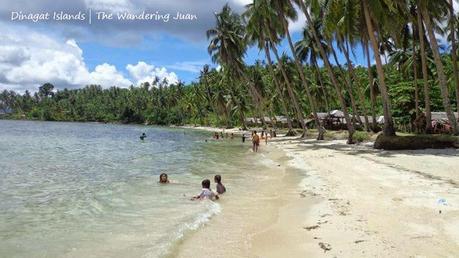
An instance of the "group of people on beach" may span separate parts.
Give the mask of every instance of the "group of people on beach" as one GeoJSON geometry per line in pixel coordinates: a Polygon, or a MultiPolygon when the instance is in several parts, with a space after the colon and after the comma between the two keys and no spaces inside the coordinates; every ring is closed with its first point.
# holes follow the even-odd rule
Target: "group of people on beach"
{"type": "MultiPolygon", "coordinates": [[[[214,177],[214,181],[216,184],[216,192],[213,191],[210,186],[211,182],[209,179],[204,179],[201,183],[202,189],[200,194],[192,197],[191,200],[206,200],[206,199],[214,201],[219,199],[219,195],[220,195],[226,192],[226,187],[222,184],[222,180],[221,175],[215,175],[214,177]]],[[[170,183],[168,176],[166,173],[162,173],[159,178],[159,183],[162,184],[166,184],[170,183]]]]}
{"type": "MultiPolygon", "coordinates": [[[[268,144],[268,139],[274,137],[276,137],[276,132],[271,129],[269,133],[267,131],[263,130],[261,132],[261,136],[257,134],[256,130],[252,131],[251,137],[252,141],[252,148],[253,152],[258,152],[258,149],[260,145],[260,140],[265,140],[265,143],[268,144]]],[[[223,139],[225,138],[223,132],[217,133],[219,132],[214,132],[212,136],[212,138],[216,140],[223,139]]],[[[241,135],[242,143],[245,143],[246,139],[248,138],[245,132],[241,135]]],[[[234,133],[230,134],[226,133],[226,138],[234,139],[234,133]]]]}
{"type": "MultiPolygon", "coordinates": [[[[222,139],[224,139],[225,137],[223,132],[217,133],[219,132],[215,132],[213,135],[213,139],[217,140],[222,139]]],[[[234,133],[228,134],[229,133],[224,134],[226,135],[226,138],[234,139],[234,133]]]]}

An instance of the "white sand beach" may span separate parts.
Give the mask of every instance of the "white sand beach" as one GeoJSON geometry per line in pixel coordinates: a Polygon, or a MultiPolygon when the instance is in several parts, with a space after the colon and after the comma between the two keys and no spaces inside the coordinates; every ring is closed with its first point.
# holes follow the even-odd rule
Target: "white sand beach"
{"type": "Polygon", "coordinates": [[[270,160],[272,169],[252,170],[260,175],[260,180],[253,183],[253,196],[239,196],[235,193],[229,193],[222,200],[222,212],[202,228],[185,239],[173,255],[180,257],[387,257],[457,257],[459,251],[459,150],[383,151],[372,149],[371,144],[347,145],[341,140],[318,142],[314,140],[300,140],[296,138],[278,137],[266,146],[262,143],[260,158],[270,160]]]}

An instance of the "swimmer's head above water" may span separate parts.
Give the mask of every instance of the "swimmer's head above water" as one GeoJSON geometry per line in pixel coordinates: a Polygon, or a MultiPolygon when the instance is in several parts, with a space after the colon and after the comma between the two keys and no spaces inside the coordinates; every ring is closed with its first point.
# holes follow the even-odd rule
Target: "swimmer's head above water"
{"type": "Polygon", "coordinates": [[[162,173],[161,175],[160,173],[159,182],[159,183],[163,183],[164,184],[169,183],[168,176],[166,173],[162,173]]]}

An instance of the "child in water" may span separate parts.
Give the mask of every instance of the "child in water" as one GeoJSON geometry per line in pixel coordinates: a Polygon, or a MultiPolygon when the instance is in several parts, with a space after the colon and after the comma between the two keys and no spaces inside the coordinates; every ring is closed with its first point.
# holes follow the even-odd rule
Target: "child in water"
{"type": "Polygon", "coordinates": [[[214,180],[214,181],[216,184],[216,190],[218,194],[222,194],[226,192],[226,188],[225,187],[221,182],[221,176],[219,175],[215,175],[214,180]]]}
{"type": "Polygon", "coordinates": [[[145,133],[141,133],[143,134],[138,138],[141,138],[139,139],[143,141],[146,137],[147,137],[145,133]]]}
{"type": "Polygon", "coordinates": [[[213,201],[219,199],[219,196],[213,192],[210,188],[210,180],[208,179],[206,179],[202,181],[202,190],[200,194],[192,198],[192,200],[197,200],[195,199],[201,200],[208,199],[213,201]]]}
{"type": "Polygon", "coordinates": [[[168,180],[168,175],[166,173],[162,173],[159,178],[159,183],[163,184],[167,184],[171,182],[168,180]]]}

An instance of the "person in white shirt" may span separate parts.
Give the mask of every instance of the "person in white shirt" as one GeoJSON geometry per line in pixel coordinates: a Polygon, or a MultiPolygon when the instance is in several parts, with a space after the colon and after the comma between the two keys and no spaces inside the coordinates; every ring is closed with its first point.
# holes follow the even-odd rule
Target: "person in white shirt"
{"type": "Polygon", "coordinates": [[[196,196],[193,197],[192,200],[202,200],[206,199],[214,201],[214,200],[218,200],[219,198],[218,194],[214,193],[210,188],[210,180],[208,179],[206,179],[202,181],[202,190],[200,194],[196,196]]]}

